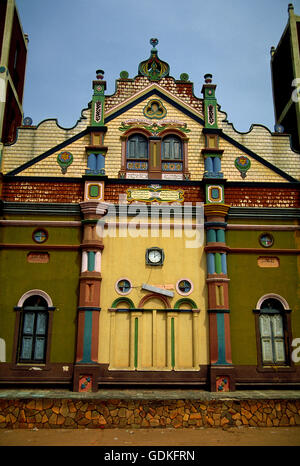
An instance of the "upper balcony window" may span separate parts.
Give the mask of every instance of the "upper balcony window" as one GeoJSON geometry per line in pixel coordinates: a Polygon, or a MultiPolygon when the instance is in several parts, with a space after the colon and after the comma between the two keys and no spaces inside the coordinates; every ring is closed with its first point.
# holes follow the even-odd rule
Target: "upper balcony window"
{"type": "Polygon", "coordinates": [[[180,138],[176,136],[171,135],[164,138],[162,144],[162,160],[182,160],[182,144],[180,138]]]}
{"type": "Polygon", "coordinates": [[[148,171],[148,141],[146,137],[140,134],[133,134],[128,138],[127,143],[127,147],[126,156],[127,160],[126,165],[127,170],[140,171],[148,171]]]}
{"type": "Polygon", "coordinates": [[[188,139],[184,134],[178,134],[164,130],[154,135],[144,129],[140,131],[136,131],[121,137],[122,145],[121,169],[118,175],[122,178],[141,179],[167,179],[172,180],[189,179],[188,162],[188,155],[187,151],[188,139]]]}
{"type": "Polygon", "coordinates": [[[140,134],[134,134],[128,138],[127,145],[127,159],[144,159],[142,160],[148,159],[148,142],[146,137],[140,134]]]}

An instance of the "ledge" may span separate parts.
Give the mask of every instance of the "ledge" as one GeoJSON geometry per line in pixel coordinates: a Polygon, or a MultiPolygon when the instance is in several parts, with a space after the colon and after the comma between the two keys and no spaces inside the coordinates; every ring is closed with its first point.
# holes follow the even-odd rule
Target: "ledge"
{"type": "Polygon", "coordinates": [[[127,389],[123,390],[111,389],[107,390],[101,389],[96,392],[92,392],[88,393],[84,392],[74,392],[67,390],[58,390],[10,389],[0,389],[0,399],[44,399],[48,398],[55,399],[97,399],[102,400],[116,399],[120,400],[130,399],[134,400],[138,399],[159,400],[171,400],[188,399],[208,401],[213,400],[247,400],[251,399],[256,400],[267,399],[300,399],[300,390],[265,390],[261,391],[257,390],[237,391],[223,393],[209,392],[195,389],[183,390],[179,389],[175,390],[127,389]]]}

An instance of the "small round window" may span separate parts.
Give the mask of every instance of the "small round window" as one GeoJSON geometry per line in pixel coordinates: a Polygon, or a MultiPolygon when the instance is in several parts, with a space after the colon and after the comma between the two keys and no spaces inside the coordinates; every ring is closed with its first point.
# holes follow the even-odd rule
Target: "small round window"
{"type": "Polygon", "coordinates": [[[189,280],[183,279],[178,281],[176,287],[179,294],[186,295],[190,293],[191,293],[193,286],[192,288],[192,284],[189,280]]]}
{"type": "Polygon", "coordinates": [[[34,231],[32,237],[35,242],[39,243],[43,243],[48,239],[48,235],[47,231],[40,229],[34,231]]]}
{"type": "Polygon", "coordinates": [[[259,241],[261,245],[261,246],[266,247],[271,247],[274,243],[274,239],[272,235],[268,233],[264,233],[259,237],[259,241]]]}
{"type": "Polygon", "coordinates": [[[127,279],[120,279],[116,284],[116,289],[118,293],[124,295],[124,294],[128,294],[131,290],[132,286],[131,287],[131,282],[127,279]]]}

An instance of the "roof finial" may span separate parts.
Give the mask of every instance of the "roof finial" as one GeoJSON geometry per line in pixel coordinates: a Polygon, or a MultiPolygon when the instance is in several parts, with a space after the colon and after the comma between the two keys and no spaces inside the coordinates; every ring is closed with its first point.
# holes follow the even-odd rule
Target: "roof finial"
{"type": "Polygon", "coordinates": [[[169,64],[159,59],[158,54],[156,47],[158,43],[158,38],[150,38],[150,44],[152,45],[151,54],[148,60],[142,61],[139,65],[138,71],[139,75],[147,76],[151,81],[158,81],[163,78],[169,75],[169,64]]]}
{"type": "Polygon", "coordinates": [[[104,71],[99,69],[99,70],[96,71],[96,77],[98,80],[102,80],[104,76],[104,71]]]}
{"type": "Polygon", "coordinates": [[[150,40],[150,44],[151,44],[154,50],[156,50],[156,47],[158,43],[159,42],[157,38],[151,38],[150,40]]]}
{"type": "Polygon", "coordinates": [[[205,83],[208,84],[212,83],[212,74],[208,73],[204,75],[205,83]]]}

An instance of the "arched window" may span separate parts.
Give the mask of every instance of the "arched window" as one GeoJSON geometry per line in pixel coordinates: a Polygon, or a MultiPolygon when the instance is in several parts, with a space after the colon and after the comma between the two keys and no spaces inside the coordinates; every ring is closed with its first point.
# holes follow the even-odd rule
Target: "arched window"
{"type": "Polygon", "coordinates": [[[49,315],[47,301],[41,296],[35,295],[26,299],[22,307],[19,338],[18,351],[18,362],[29,363],[44,363],[46,357],[47,339],[49,315]]]}
{"type": "Polygon", "coordinates": [[[13,350],[13,360],[16,368],[21,364],[42,364],[44,369],[47,369],[50,357],[50,342],[52,330],[53,314],[55,309],[51,298],[45,291],[38,289],[33,289],[23,294],[19,300],[17,306],[13,309],[16,311],[15,334],[13,350]]]}
{"type": "Polygon", "coordinates": [[[286,356],[285,341],[284,309],[284,307],[279,300],[272,298],[267,298],[261,303],[259,318],[259,327],[261,344],[262,358],[263,364],[286,364],[287,360],[286,356]]]}
{"type": "MultiPolygon", "coordinates": [[[[272,371],[274,365],[281,366],[285,366],[283,371],[293,370],[293,363],[290,352],[291,343],[293,339],[292,335],[291,316],[291,310],[286,300],[279,295],[272,293],[263,296],[259,299],[254,310],[255,315],[257,342],[257,346],[258,366],[260,371],[272,371]]],[[[278,366],[277,370],[280,370],[278,366]]]]}
{"type": "Polygon", "coordinates": [[[162,161],[181,161],[182,159],[182,144],[180,138],[174,135],[170,135],[165,137],[162,142],[162,161]]]}
{"type": "Polygon", "coordinates": [[[127,159],[142,160],[147,160],[148,158],[148,143],[147,139],[144,135],[140,134],[134,134],[130,136],[129,137],[127,141],[127,159]]]}
{"type": "Polygon", "coordinates": [[[121,137],[121,165],[119,173],[119,178],[144,179],[161,179],[172,180],[189,179],[190,175],[188,168],[188,139],[184,134],[179,131],[175,130],[171,134],[169,129],[154,134],[143,128],[140,129],[138,128],[131,129],[121,137]]]}

